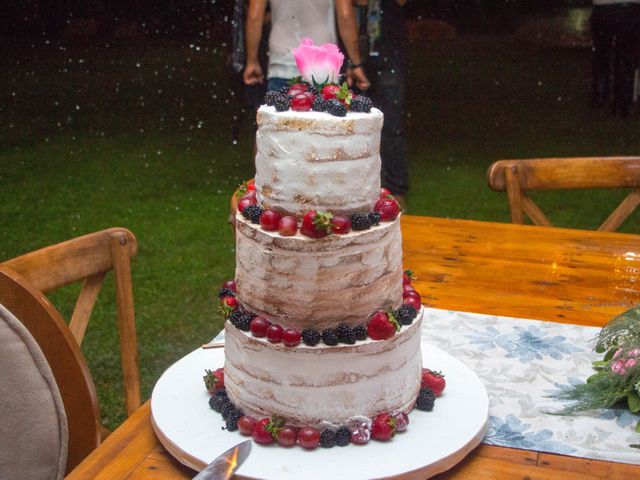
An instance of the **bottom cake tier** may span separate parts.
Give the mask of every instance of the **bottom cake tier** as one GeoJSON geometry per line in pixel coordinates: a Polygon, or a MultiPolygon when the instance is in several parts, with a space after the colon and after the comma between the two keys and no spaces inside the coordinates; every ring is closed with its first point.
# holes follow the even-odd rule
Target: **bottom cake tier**
{"type": "Polygon", "coordinates": [[[329,424],[341,425],[356,417],[373,417],[380,412],[409,411],[413,408],[420,389],[422,364],[420,345],[423,310],[421,309],[415,321],[386,340],[365,340],[352,345],[329,346],[325,345],[288,347],[281,343],[269,343],[265,338],[256,338],[225,322],[225,386],[230,400],[246,414],[259,418],[276,415],[285,418],[290,425],[303,425],[316,427],[329,424]]]}

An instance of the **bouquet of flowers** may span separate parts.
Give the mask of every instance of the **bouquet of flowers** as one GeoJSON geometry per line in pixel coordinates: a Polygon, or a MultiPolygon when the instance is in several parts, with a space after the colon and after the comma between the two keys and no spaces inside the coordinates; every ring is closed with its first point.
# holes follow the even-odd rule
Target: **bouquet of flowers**
{"type": "MultiPolygon", "coordinates": [[[[552,396],[556,399],[574,401],[562,410],[558,414],[569,414],[581,411],[611,407],[617,404],[625,404],[630,411],[634,413],[640,412],[640,306],[627,311],[616,317],[603,327],[597,338],[595,352],[604,353],[603,360],[593,362],[596,373],[588,378],[586,383],[573,386],[552,396]]],[[[640,433],[640,420],[636,426],[636,431],[640,433]]]]}

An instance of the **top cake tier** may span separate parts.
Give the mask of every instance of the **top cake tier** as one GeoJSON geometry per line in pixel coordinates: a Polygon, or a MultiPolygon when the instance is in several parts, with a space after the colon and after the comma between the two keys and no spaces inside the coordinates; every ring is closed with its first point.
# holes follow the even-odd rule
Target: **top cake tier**
{"type": "Polygon", "coordinates": [[[293,214],[300,218],[309,210],[328,211],[335,214],[348,214],[372,211],[380,193],[380,134],[383,122],[383,114],[375,108],[369,113],[348,113],[346,117],[337,117],[315,111],[303,112],[289,111],[277,112],[274,107],[262,106],[258,111],[257,117],[258,129],[256,137],[257,146],[255,182],[258,200],[263,207],[293,214]]]}

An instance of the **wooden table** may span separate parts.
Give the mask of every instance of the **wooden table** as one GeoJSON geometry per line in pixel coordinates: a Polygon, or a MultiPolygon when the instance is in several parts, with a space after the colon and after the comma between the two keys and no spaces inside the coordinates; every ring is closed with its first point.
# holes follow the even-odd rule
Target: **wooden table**
{"type": "MultiPolygon", "coordinates": [[[[640,302],[640,235],[622,234],[410,216],[404,216],[402,223],[404,246],[404,265],[414,271],[416,288],[421,292],[424,303],[432,307],[586,325],[603,325],[615,315],[640,302]]],[[[69,475],[68,479],[190,479],[196,473],[179,464],[160,445],[151,426],[149,401],[125,422],[69,475]]],[[[437,477],[445,479],[583,479],[588,478],[627,479],[640,478],[640,467],[509,448],[481,445],[455,468],[437,477]]]]}

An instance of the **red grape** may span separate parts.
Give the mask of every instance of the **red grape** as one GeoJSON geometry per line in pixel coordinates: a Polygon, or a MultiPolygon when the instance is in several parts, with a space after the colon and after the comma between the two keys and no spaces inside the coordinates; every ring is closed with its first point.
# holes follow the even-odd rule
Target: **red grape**
{"type": "Polygon", "coordinates": [[[250,325],[250,331],[254,337],[265,337],[267,330],[271,323],[263,317],[257,316],[251,320],[250,325]]]}
{"type": "Polygon", "coordinates": [[[298,433],[298,441],[303,448],[312,449],[317,447],[320,441],[320,433],[317,429],[310,427],[303,427],[298,433]]]}
{"type": "Polygon", "coordinates": [[[271,210],[264,210],[260,218],[260,224],[263,229],[267,231],[273,231],[278,230],[279,222],[282,216],[278,212],[271,210]]]}
{"type": "Polygon", "coordinates": [[[284,330],[280,325],[275,324],[271,324],[266,331],[266,336],[269,342],[273,343],[277,343],[281,341],[284,330]]]}
{"type": "Polygon", "coordinates": [[[285,447],[290,447],[295,445],[297,441],[298,429],[294,427],[286,425],[288,426],[283,427],[279,433],[278,440],[278,444],[285,447]]]}
{"type": "Polygon", "coordinates": [[[253,417],[249,416],[241,416],[238,420],[237,425],[238,423],[238,429],[241,434],[246,435],[251,435],[254,426],[257,420],[253,417]]]}
{"type": "Polygon", "coordinates": [[[295,217],[288,215],[281,218],[278,225],[278,230],[281,236],[292,236],[296,234],[297,230],[297,221],[295,217]]]}
{"type": "Polygon", "coordinates": [[[333,233],[340,234],[345,234],[350,232],[352,226],[350,218],[342,215],[334,215],[331,221],[331,229],[333,233]]]}
{"type": "Polygon", "coordinates": [[[287,328],[282,335],[282,342],[287,346],[292,347],[296,346],[300,343],[301,339],[301,333],[297,330],[293,328],[287,328]]]}

